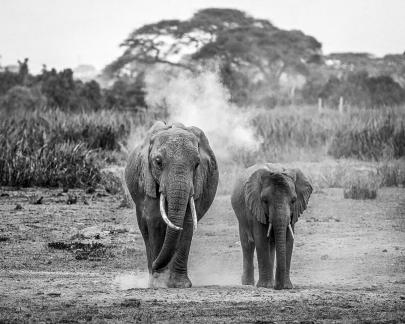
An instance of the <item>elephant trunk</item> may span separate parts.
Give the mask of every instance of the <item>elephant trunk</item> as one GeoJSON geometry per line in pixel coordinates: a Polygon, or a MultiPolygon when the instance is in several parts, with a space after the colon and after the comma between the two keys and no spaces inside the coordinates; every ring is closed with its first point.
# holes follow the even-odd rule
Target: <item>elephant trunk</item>
{"type": "MultiPolygon", "coordinates": [[[[276,253],[277,266],[276,267],[276,278],[275,289],[283,289],[285,284],[286,264],[286,234],[288,223],[284,220],[288,217],[282,216],[276,218],[278,219],[273,221],[273,225],[275,237],[276,253]]],[[[284,211],[280,213],[285,213],[284,211]]]]}
{"type": "MultiPolygon", "coordinates": [[[[181,234],[185,215],[190,196],[191,186],[184,176],[176,176],[176,180],[166,186],[166,194],[168,215],[168,219],[171,225],[168,224],[163,245],[160,252],[152,265],[152,271],[158,271],[166,267],[176,251],[177,244],[181,234]]],[[[163,201],[163,208],[165,208],[165,204],[163,201]]],[[[163,212],[161,217],[165,218],[163,212]]]]}

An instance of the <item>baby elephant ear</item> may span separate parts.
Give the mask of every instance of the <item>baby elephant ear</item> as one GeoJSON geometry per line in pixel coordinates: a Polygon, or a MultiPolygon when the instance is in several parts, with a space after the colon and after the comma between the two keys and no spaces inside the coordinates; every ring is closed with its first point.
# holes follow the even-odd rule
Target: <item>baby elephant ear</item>
{"type": "Polygon", "coordinates": [[[301,214],[306,210],[309,199],[311,194],[312,194],[313,188],[310,182],[307,178],[302,172],[301,170],[297,169],[292,169],[287,172],[294,180],[297,197],[295,202],[292,207],[292,215],[291,224],[294,226],[301,214]]]}
{"type": "Polygon", "coordinates": [[[249,178],[245,184],[245,189],[244,191],[246,204],[251,213],[256,217],[257,221],[263,224],[267,224],[265,209],[264,211],[260,196],[262,185],[262,177],[271,173],[268,170],[260,169],[251,174],[249,178]]]}

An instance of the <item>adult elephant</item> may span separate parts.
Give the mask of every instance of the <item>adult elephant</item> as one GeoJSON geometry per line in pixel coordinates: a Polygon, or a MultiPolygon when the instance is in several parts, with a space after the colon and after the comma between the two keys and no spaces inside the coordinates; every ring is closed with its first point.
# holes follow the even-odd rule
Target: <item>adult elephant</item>
{"type": "Polygon", "coordinates": [[[193,233],[197,228],[197,222],[206,213],[214,198],[218,183],[218,173],[216,159],[202,130],[196,127],[186,127],[181,124],[166,125],[162,122],[156,122],[148,132],[142,144],[135,148],[129,158],[125,171],[125,180],[130,194],[136,206],[136,213],[139,227],[145,243],[150,278],[149,287],[192,287],[191,281],[188,276],[187,263],[193,233]]]}
{"type": "Polygon", "coordinates": [[[312,187],[309,181],[299,169],[285,169],[279,165],[267,163],[255,165],[246,169],[236,181],[231,198],[231,203],[239,223],[239,232],[243,255],[243,266],[242,285],[254,285],[254,277],[253,254],[256,247],[259,270],[259,279],[257,283],[257,287],[273,287],[277,289],[288,289],[293,287],[290,278],[290,267],[294,236],[294,226],[300,215],[306,209],[309,198],[312,192],[312,187]],[[276,253],[277,261],[275,283],[273,277],[274,259],[276,253]]]}

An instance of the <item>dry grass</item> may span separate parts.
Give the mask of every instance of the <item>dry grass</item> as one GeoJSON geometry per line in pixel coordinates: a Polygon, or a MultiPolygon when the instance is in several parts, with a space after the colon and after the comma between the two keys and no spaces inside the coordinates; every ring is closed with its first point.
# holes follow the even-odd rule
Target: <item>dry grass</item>
{"type": "MultiPolygon", "coordinates": [[[[405,154],[405,107],[381,110],[355,110],[342,114],[334,110],[324,110],[320,113],[315,107],[284,107],[270,110],[256,109],[250,111],[251,124],[261,142],[260,150],[245,149],[232,150],[231,157],[225,161],[219,161],[220,173],[219,193],[229,193],[232,181],[241,169],[259,162],[277,162],[292,166],[299,167],[310,176],[317,188],[334,187],[348,187],[347,175],[356,178],[352,171],[360,167],[370,167],[376,170],[381,186],[398,186],[405,185],[405,163],[401,159],[405,154]],[[335,157],[346,157],[342,161],[335,157]]],[[[146,131],[158,115],[145,112],[134,114],[108,111],[72,113],[50,110],[11,116],[3,114],[0,118],[0,185],[23,186],[57,186],[86,187],[97,183],[111,187],[111,191],[119,191],[117,181],[102,176],[101,169],[107,165],[122,165],[127,155],[143,138],[146,131]]]]}
{"type": "Polygon", "coordinates": [[[355,111],[349,115],[351,117],[350,122],[340,125],[335,134],[328,151],[334,158],[349,157],[365,160],[375,160],[399,158],[405,156],[405,106],[397,109],[365,110],[355,111]]]}
{"type": "Polygon", "coordinates": [[[377,196],[377,191],[380,186],[381,182],[381,178],[378,174],[377,170],[373,168],[368,168],[363,166],[351,170],[346,174],[346,178],[344,186],[344,198],[349,199],[356,199],[360,200],[369,199],[375,199],[377,196]]]}
{"type": "Polygon", "coordinates": [[[262,140],[261,159],[267,161],[321,161],[327,154],[336,158],[354,158],[364,160],[380,160],[398,158],[405,156],[405,106],[396,108],[386,108],[378,110],[364,109],[353,109],[349,112],[342,114],[335,110],[325,109],[320,113],[315,107],[284,107],[271,110],[257,110],[252,112],[252,125],[257,131],[257,135],[262,140]]]}

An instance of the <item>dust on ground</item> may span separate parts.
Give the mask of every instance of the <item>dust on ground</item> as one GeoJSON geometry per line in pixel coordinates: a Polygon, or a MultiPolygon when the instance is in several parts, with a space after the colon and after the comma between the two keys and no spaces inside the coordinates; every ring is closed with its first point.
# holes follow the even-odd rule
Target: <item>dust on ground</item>
{"type": "Polygon", "coordinates": [[[291,273],[294,289],[279,291],[270,289],[240,286],[242,262],[236,219],[231,209],[229,196],[218,196],[210,210],[200,223],[192,244],[189,262],[190,274],[193,285],[192,289],[146,289],[147,282],[146,263],[143,241],[137,227],[134,209],[121,207],[121,198],[117,195],[109,195],[100,190],[90,193],[77,190],[64,193],[60,190],[34,189],[14,191],[3,187],[0,192],[0,321],[11,322],[164,322],[250,322],[255,323],[293,321],[358,321],[405,322],[405,188],[380,188],[376,200],[360,201],[343,199],[342,189],[326,189],[313,194],[307,211],[297,223],[291,273]]]}

